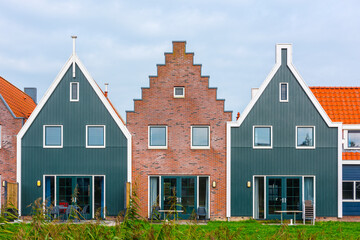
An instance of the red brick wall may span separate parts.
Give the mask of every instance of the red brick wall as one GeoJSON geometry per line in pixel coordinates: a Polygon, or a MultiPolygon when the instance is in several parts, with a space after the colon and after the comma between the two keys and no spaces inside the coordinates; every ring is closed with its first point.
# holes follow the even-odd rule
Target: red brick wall
{"type": "Polygon", "coordinates": [[[5,199],[4,198],[4,193],[5,189],[2,187],[2,183],[4,180],[10,182],[16,182],[16,136],[20,130],[22,126],[22,119],[15,119],[11,114],[4,104],[4,102],[0,99],[0,114],[1,136],[0,163],[1,185],[1,198],[2,196],[1,203],[3,204],[5,199]]]}
{"type": "Polygon", "coordinates": [[[165,53],[165,65],[158,65],[158,76],[150,76],[150,88],[142,88],[142,100],[136,100],[134,104],[134,112],[127,112],[127,126],[132,135],[132,166],[133,182],[137,182],[138,188],[137,193],[140,201],[141,215],[145,217],[148,215],[148,175],[205,175],[210,176],[210,184],[216,180],[217,186],[210,189],[210,219],[226,218],[226,122],[231,120],[231,112],[224,112],[224,101],[216,99],[216,89],[209,88],[209,77],[201,77],[201,65],[193,65],[193,53],[185,53],[185,42],[173,42],[173,53],[165,53]],[[163,150],[155,149],[148,149],[148,125],[168,125],[168,148],[163,150]],[[210,149],[204,150],[197,150],[191,149],[191,125],[210,125],[210,149]],[[175,99],[173,95],[174,86],[185,86],[185,98],[175,99]]]}

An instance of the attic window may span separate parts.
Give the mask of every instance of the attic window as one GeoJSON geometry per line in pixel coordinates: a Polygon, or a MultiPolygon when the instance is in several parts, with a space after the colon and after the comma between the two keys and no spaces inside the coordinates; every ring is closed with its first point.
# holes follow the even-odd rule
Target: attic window
{"type": "Polygon", "coordinates": [[[70,101],[79,101],[79,82],[71,82],[70,85],[70,101]]]}
{"type": "Polygon", "coordinates": [[[288,102],[288,83],[280,83],[279,93],[280,101],[281,102],[288,102]]]}
{"type": "Polygon", "coordinates": [[[184,87],[174,87],[174,98],[184,98],[185,96],[185,91],[184,87]]]}

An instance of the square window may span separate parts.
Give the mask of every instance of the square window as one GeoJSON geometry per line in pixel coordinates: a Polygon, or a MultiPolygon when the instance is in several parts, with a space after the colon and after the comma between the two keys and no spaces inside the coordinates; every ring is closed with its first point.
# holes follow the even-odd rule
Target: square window
{"type": "Polygon", "coordinates": [[[280,94],[280,102],[288,102],[288,83],[280,83],[280,90],[279,88],[280,94]]]}
{"type": "Polygon", "coordinates": [[[353,200],[354,198],[354,191],[353,193],[354,189],[353,187],[354,182],[343,182],[343,199],[346,200],[353,200]]]}
{"type": "Polygon", "coordinates": [[[89,125],[87,126],[86,127],[86,147],[89,148],[105,148],[105,126],[103,125],[89,125]]]}
{"type": "Polygon", "coordinates": [[[209,149],[210,147],[210,140],[209,142],[210,136],[210,127],[208,126],[192,126],[191,129],[191,148],[196,149],[209,149]]]}
{"type": "Polygon", "coordinates": [[[272,148],[272,126],[254,126],[253,129],[253,148],[272,148]]]}
{"type": "Polygon", "coordinates": [[[43,130],[43,147],[46,148],[62,148],[63,141],[62,132],[62,126],[60,125],[44,125],[43,130]]]}
{"type": "Polygon", "coordinates": [[[315,127],[307,127],[303,126],[305,127],[296,127],[296,147],[299,148],[315,148],[315,127]]]}
{"type": "Polygon", "coordinates": [[[347,135],[347,147],[349,148],[360,149],[360,130],[348,130],[347,135]]]}
{"type": "Polygon", "coordinates": [[[79,83],[77,82],[71,82],[70,85],[70,101],[79,101],[79,83]]]}
{"type": "Polygon", "coordinates": [[[149,148],[158,149],[166,149],[167,147],[167,126],[149,126],[149,148]]]}
{"type": "Polygon", "coordinates": [[[184,98],[185,94],[185,88],[183,87],[174,87],[174,98],[184,98]]]}

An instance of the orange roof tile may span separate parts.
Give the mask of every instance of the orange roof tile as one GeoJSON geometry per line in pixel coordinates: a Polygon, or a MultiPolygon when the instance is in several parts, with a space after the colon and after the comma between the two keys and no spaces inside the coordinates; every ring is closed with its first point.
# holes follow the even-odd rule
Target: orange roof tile
{"type": "Polygon", "coordinates": [[[344,124],[360,124],[360,87],[309,87],[330,118],[334,122],[341,122],[344,124]]]}
{"type": "Polygon", "coordinates": [[[16,117],[21,117],[27,119],[30,115],[36,106],[36,104],[31,97],[16,87],[6,80],[4,78],[0,77],[0,93],[16,117]]]}
{"type": "Polygon", "coordinates": [[[343,160],[360,160],[360,152],[343,152],[342,155],[343,160]]]}

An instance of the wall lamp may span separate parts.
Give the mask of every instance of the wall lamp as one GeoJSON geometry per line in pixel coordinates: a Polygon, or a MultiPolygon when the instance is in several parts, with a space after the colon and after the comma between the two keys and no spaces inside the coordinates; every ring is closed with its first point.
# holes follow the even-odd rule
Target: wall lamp
{"type": "Polygon", "coordinates": [[[215,188],[216,188],[216,181],[213,181],[212,183],[212,187],[215,188]]]}
{"type": "Polygon", "coordinates": [[[37,186],[40,187],[41,185],[41,181],[39,180],[37,180],[37,186]]]}

